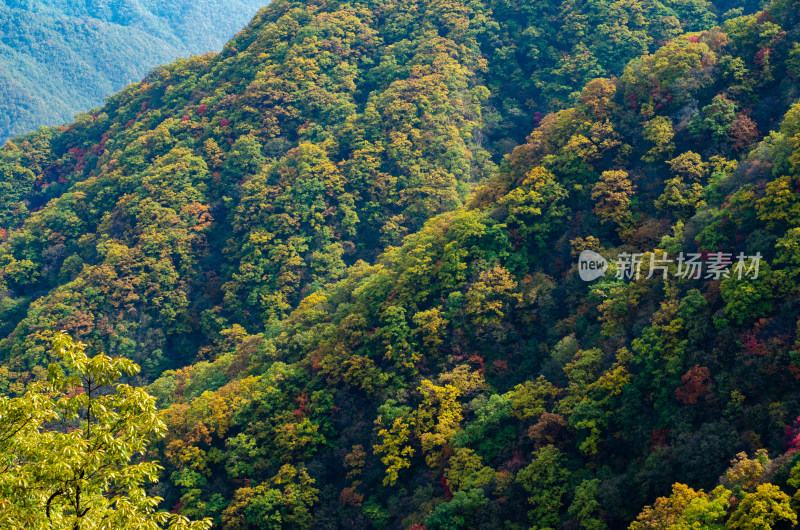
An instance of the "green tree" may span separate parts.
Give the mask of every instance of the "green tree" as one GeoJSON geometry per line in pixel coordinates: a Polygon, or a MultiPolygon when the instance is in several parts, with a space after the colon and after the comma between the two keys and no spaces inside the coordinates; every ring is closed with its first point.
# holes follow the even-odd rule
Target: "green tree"
{"type": "Polygon", "coordinates": [[[50,364],[45,381],[37,382],[21,397],[0,397],[0,528],[58,529],[106,529],[145,528],[201,529],[210,527],[210,521],[192,522],[183,517],[156,510],[161,498],[146,495],[144,485],[157,479],[160,467],[157,463],[140,459],[151,440],[165,435],[166,426],[159,416],[154,399],[144,391],[119,382],[120,377],[135,375],[140,368],[130,360],[99,355],[89,358],[84,351],[85,346],[62,333],[53,338],[53,348],[65,366],[50,364]]]}
{"type": "Polygon", "coordinates": [[[308,528],[313,520],[310,510],[318,499],[319,490],[313,487],[314,481],[304,469],[285,464],[273,478],[257,486],[240,488],[235,494],[233,501],[223,514],[223,519],[226,529],[236,530],[255,529],[295,529],[308,528]]]}
{"type": "Polygon", "coordinates": [[[601,486],[601,482],[598,478],[597,479],[585,480],[576,488],[574,499],[568,510],[568,514],[574,518],[579,523],[581,527],[587,530],[605,530],[607,527],[601,518],[602,508],[597,499],[601,486]]]}
{"type": "Polygon", "coordinates": [[[495,472],[492,468],[483,465],[481,457],[472,450],[465,448],[458,448],[453,456],[449,459],[449,466],[445,471],[445,476],[448,486],[455,491],[468,491],[474,488],[481,488],[489,484],[495,477],[495,472]]]}
{"type": "Polygon", "coordinates": [[[695,134],[700,135],[709,135],[714,142],[721,142],[729,139],[729,129],[736,119],[737,105],[723,95],[719,95],[714,97],[711,103],[703,108],[700,114],[694,118],[690,125],[690,131],[695,134]]]}
{"type": "Polygon", "coordinates": [[[560,512],[563,505],[563,498],[567,491],[567,484],[571,473],[564,466],[563,455],[557,448],[551,445],[543,448],[534,454],[533,461],[518,473],[516,480],[529,494],[528,500],[530,508],[528,513],[531,521],[535,527],[545,528],[549,527],[554,528],[560,526],[560,512]]]}
{"type": "Polygon", "coordinates": [[[449,502],[438,505],[432,514],[425,520],[424,527],[431,530],[464,530],[475,527],[475,517],[489,500],[485,495],[483,489],[475,488],[468,491],[458,491],[449,502]]]}

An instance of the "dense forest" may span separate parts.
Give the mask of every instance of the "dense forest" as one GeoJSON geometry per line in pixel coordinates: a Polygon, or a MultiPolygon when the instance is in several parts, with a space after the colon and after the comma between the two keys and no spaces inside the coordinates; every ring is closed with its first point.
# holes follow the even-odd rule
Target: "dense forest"
{"type": "Polygon", "coordinates": [[[74,0],[0,0],[0,144],[13,135],[33,130],[42,125],[59,125],[71,120],[80,112],[98,105],[107,96],[142,77],[154,67],[179,57],[220,49],[252,16],[263,3],[258,0],[200,0],[196,1],[116,0],[109,2],[78,2],[74,0]]]}
{"type": "MultiPolygon", "coordinates": [[[[113,456],[126,461],[152,443],[127,484],[143,518],[160,498],[161,523],[180,527],[208,517],[218,528],[586,529],[793,528],[800,510],[800,1],[776,0],[770,3],[636,0],[547,2],[491,0],[304,2],[275,0],[221,50],[161,67],[68,125],[14,137],[0,151],[0,392],[0,417],[42,418],[0,438],[0,513],[17,521],[63,497],[66,487],[30,464],[67,450],[73,431],[90,439],[86,405],[93,399],[110,400],[100,410],[136,411],[126,441],[113,456]],[[590,282],[581,279],[577,261],[588,250],[608,260],[607,274],[590,282]],[[29,504],[6,503],[25,483],[42,484],[29,504]],[[60,417],[71,427],[43,436],[47,422],[60,417]],[[114,393],[92,398],[98,379],[114,393]]],[[[109,437],[122,431],[108,420],[109,437]]]]}

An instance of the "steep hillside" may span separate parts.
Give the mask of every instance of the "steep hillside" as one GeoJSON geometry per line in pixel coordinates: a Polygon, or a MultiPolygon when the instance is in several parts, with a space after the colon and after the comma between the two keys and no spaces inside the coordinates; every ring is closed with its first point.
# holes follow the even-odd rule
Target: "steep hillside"
{"type": "Polygon", "coordinates": [[[225,2],[206,0],[198,2],[125,0],[110,2],[41,1],[3,0],[0,4],[0,144],[13,135],[31,131],[43,125],[57,125],[71,121],[76,114],[99,105],[104,98],[128,84],[139,80],[155,66],[172,61],[177,57],[217,50],[242,27],[263,3],[252,0],[225,2]]]}
{"type": "Polygon", "coordinates": [[[586,79],[624,64],[626,59],[679,32],[680,21],[711,24],[715,17],[702,2],[634,4],[650,15],[620,20],[621,3],[600,8],[579,2],[565,2],[560,8],[585,26],[584,40],[566,39],[536,7],[452,2],[425,3],[301,4],[281,0],[265,8],[220,54],[197,57],[158,69],[145,80],[110,98],[105,107],[79,117],[71,126],[16,138],[3,149],[1,165],[7,190],[0,198],[0,226],[8,231],[1,249],[4,285],[0,353],[15,370],[27,370],[43,361],[41,333],[61,328],[97,347],[147,361],[146,373],[152,376],[206,354],[221,331],[237,324],[255,333],[286,315],[306,295],[342,275],[345,267],[363,258],[371,262],[380,251],[420,227],[430,217],[459,207],[474,184],[494,174],[496,160],[539,122],[542,110],[560,105],[541,84],[557,82],[563,95],[579,89],[586,79]],[[536,29],[542,53],[517,45],[520,19],[536,29]],[[614,34],[636,36],[636,47],[605,48],[612,25],[614,34]]]}
{"type": "Polygon", "coordinates": [[[41,373],[51,333],[64,328],[94,349],[131,357],[145,367],[143,378],[166,411],[170,434],[152,455],[167,467],[157,493],[168,509],[228,528],[623,528],[639,515],[639,529],[694,522],[747,529],[769,499],[773,521],[791,526],[800,469],[795,462],[800,411],[797,296],[800,207],[800,3],[780,0],[755,15],[729,18],[701,3],[563,3],[556,6],[532,2],[298,3],[276,0],[221,52],[162,67],[70,126],[15,138],[0,153],[4,184],[0,205],[4,386],[12,393],[41,373]],[[574,263],[585,249],[604,255],[610,267],[601,279],[583,282],[574,263]],[[636,254],[644,274],[624,274],[624,258],[636,254]],[[699,279],[687,272],[680,253],[705,267],[699,279]],[[665,252],[674,261],[646,277],[665,252]],[[554,21],[569,20],[570,31],[557,31],[554,21]]]}
{"type": "MultiPolygon", "coordinates": [[[[277,516],[299,527],[484,528],[622,528],[643,508],[678,482],[710,490],[738,453],[767,449],[774,457],[790,449],[800,405],[796,345],[798,316],[796,252],[799,112],[796,77],[798,53],[797,5],[785,4],[766,14],[730,21],[725,28],[682,37],[631,63],[619,79],[592,81],[583,91],[577,106],[549,116],[504,163],[494,181],[477,191],[469,206],[435,218],[373,264],[351,266],[341,281],[307,297],[285,321],[254,337],[237,327],[223,333],[214,350],[219,357],[164,376],[149,387],[169,409],[170,434],[160,453],[172,485],[158,491],[183,513],[194,516],[213,514],[225,528],[250,528],[277,516]],[[708,266],[714,252],[763,256],[757,276],[677,277],[677,263],[672,263],[667,279],[646,277],[652,255],[694,253],[708,266]],[[612,261],[607,278],[591,283],[580,281],[574,263],[580,250],[598,250],[612,261]],[[644,252],[641,278],[616,280],[616,255],[644,252]]],[[[798,483],[786,480],[795,460],[790,452],[768,465],[765,454],[752,461],[740,456],[715,496],[695,505],[688,521],[748,521],[757,517],[759,498],[772,498],[784,508],[798,483]]],[[[664,520],[678,521],[692,496],[679,494],[643,514],[639,528],[664,528],[664,520]]]]}

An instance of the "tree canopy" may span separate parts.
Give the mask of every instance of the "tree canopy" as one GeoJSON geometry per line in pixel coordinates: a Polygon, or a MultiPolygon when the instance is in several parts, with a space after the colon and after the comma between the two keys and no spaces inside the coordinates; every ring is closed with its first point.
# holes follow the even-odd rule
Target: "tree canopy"
{"type": "Polygon", "coordinates": [[[227,528],[718,528],[789,527],[796,524],[800,435],[798,264],[800,260],[800,109],[796,67],[800,7],[795,0],[776,0],[756,13],[744,13],[747,3],[639,2],[298,2],[275,0],[219,53],[166,65],[63,129],[47,129],[13,139],[0,150],[0,169],[11,184],[0,189],[0,360],[0,389],[12,396],[47,379],[52,330],[63,329],[84,343],[87,356],[102,352],[143,365],[126,383],[145,387],[164,411],[167,436],[150,444],[144,464],[158,460],[164,468],[148,498],[163,497],[158,509],[227,528]],[[603,277],[583,282],[575,262],[588,250],[608,261],[603,277]]]}

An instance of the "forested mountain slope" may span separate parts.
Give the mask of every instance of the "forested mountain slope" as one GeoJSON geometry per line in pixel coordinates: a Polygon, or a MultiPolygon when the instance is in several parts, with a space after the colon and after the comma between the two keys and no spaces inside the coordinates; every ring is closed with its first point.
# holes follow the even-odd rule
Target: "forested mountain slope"
{"type": "Polygon", "coordinates": [[[209,516],[225,528],[383,527],[388,528],[622,528],[640,515],[640,529],[698,522],[747,529],[757,518],[791,526],[800,468],[793,469],[800,411],[797,288],[800,157],[800,3],[777,0],[762,13],[720,21],[704,4],[563,3],[561,16],[582,21],[584,36],[572,44],[533,3],[272,3],[221,52],[164,67],[63,130],[48,130],[15,139],[3,148],[2,259],[5,385],[11,392],[42,370],[49,333],[62,328],[96,348],[137,359],[167,414],[169,436],[153,454],[168,468],[156,492],[168,508],[194,518],[209,516]],[[706,265],[719,252],[762,256],[758,276],[689,279],[687,274],[616,279],[616,256],[641,252],[645,272],[654,256],[695,253],[706,265]],[[598,251],[612,262],[605,279],[581,281],[574,261],[582,250],[598,251]],[[613,31],[643,38],[639,47],[603,48],[619,12],[648,12],[613,31]],[[531,35],[543,39],[537,69],[523,43],[531,35]],[[701,25],[683,34],[680,19],[701,25]]]}
{"type": "Polygon", "coordinates": [[[113,354],[148,357],[145,373],[156,376],[162,368],[185,365],[235,323],[254,333],[283,317],[307,294],[342,275],[346,265],[374,257],[434,216],[462,205],[472,185],[492,175],[501,154],[523,139],[547,109],[560,105],[543,87],[557,84],[556,96],[579,90],[586,80],[620,67],[629,59],[680,32],[680,24],[709,25],[716,19],[705,2],[634,3],[647,16],[619,17],[624,4],[563,3],[557,16],[546,17],[540,3],[520,5],[448,2],[335,4],[277,2],[264,9],[221,53],[175,62],[109,99],[105,107],[84,115],[67,128],[46,130],[13,140],[4,148],[1,163],[6,190],[0,197],[0,227],[8,231],[2,249],[5,281],[0,350],[14,370],[26,370],[42,362],[40,332],[60,328],[113,354]],[[568,38],[554,27],[559,16],[577,20],[585,38],[568,38]],[[608,48],[611,35],[627,45],[608,48]]]}
{"type": "Polygon", "coordinates": [[[139,80],[155,66],[172,61],[177,57],[217,50],[242,27],[263,3],[255,0],[236,0],[230,3],[213,0],[192,1],[116,0],[112,2],[93,2],[25,0],[2,0],[0,4],[0,143],[13,135],[33,130],[42,125],[58,125],[72,120],[77,113],[97,106],[104,98],[128,84],[139,80]]]}

